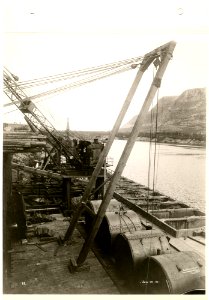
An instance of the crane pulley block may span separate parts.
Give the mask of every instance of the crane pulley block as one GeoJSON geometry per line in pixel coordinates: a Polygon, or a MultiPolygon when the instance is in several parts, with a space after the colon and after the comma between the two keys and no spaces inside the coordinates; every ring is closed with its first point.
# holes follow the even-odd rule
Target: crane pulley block
{"type": "Polygon", "coordinates": [[[24,100],[19,107],[20,111],[24,113],[32,113],[35,108],[35,107],[34,103],[30,100],[24,100]]]}

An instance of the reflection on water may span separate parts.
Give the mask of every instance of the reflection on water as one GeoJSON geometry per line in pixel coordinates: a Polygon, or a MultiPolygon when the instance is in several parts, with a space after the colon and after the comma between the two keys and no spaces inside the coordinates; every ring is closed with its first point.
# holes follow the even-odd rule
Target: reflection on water
{"type": "MultiPolygon", "coordinates": [[[[178,146],[166,144],[157,144],[155,153],[155,145],[148,142],[137,141],[135,144],[125,168],[122,175],[140,183],[155,189],[166,195],[167,195],[175,199],[186,203],[205,212],[205,156],[206,152],[205,149],[200,147],[178,146]],[[155,158],[155,168],[154,166],[154,156],[155,158]],[[154,170],[155,169],[155,176],[153,176],[154,170]]],[[[127,141],[115,140],[108,156],[113,157],[114,159],[114,165],[111,169],[115,168],[127,141]]]]}

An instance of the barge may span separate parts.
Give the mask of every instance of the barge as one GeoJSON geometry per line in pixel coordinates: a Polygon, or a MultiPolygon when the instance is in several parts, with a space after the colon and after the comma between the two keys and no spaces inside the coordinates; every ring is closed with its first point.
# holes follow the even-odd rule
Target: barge
{"type": "MultiPolygon", "coordinates": [[[[10,267],[6,287],[6,293],[15,294],[162,294],[185,294],[189,293],[200,294],[205,294],[205,216],[202,212],[155,191],[154,195],[147,187],[126,178],[121,177],[114,193],[114,197],[109,204],[93,244],[84,263],[78,267],[76,261],[79,252],[91,229],[93,220],[98,212],[102,199],[88,201],[88,208],[82,213],[71,238],[64,243],[62,243],[72,218],[65,213],[59,205],[42,203],[34,206],[31,194],[25,186],[19,197],[26,203],[25,212],[27,228],[25,237],[18,233],[21,228],[21,220],[17,227],[12,227],[13,237],[9,252],[10,260],[10,267]],[[149,205],[146,199],[149,192],[149,205]]],[[[78,206],[79,197],[73,197],[74,209],[78,206]]],[[[107,177],[112,175],[108,172],[107,177]]]]}

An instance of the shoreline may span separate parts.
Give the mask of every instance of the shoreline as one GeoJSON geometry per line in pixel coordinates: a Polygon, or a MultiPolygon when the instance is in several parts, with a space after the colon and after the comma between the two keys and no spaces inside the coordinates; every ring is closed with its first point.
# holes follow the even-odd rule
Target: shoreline
{"type": "MultiPolygon", "coordinates": [[[[165,138],[161,140],[158,140],[157,143],[163,144],[168,144],[178,146],[190,146],[197,147],[206,148],[206,141],[202,141],[190,139],[177,139],[169,138],[165,138]]],[[[138,137],[136,141],[140,141],[149,142],[150,140],[150,138],[146,137],[138,137]]],[[[122,138],[118,138],[118,140],[127,140],[126,138],[120,139],[122,138]]],[[[156,141],[155,140],[156,139],[151,139],[152,142],[156,141]]]]}

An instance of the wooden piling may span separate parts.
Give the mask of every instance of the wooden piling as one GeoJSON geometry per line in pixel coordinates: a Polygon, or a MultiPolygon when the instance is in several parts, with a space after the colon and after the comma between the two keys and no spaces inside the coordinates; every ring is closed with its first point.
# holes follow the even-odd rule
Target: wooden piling
{"type": "Polygon", "coordinates": [[[12,209],[11,190],[12,178],[11,165],[12,155],[4,152],[3,157],[3,288],[5,293],[8,287],[8,277],[10,273],[10,255],[8,251],[11,250],[11,225],[12,209]]]}

